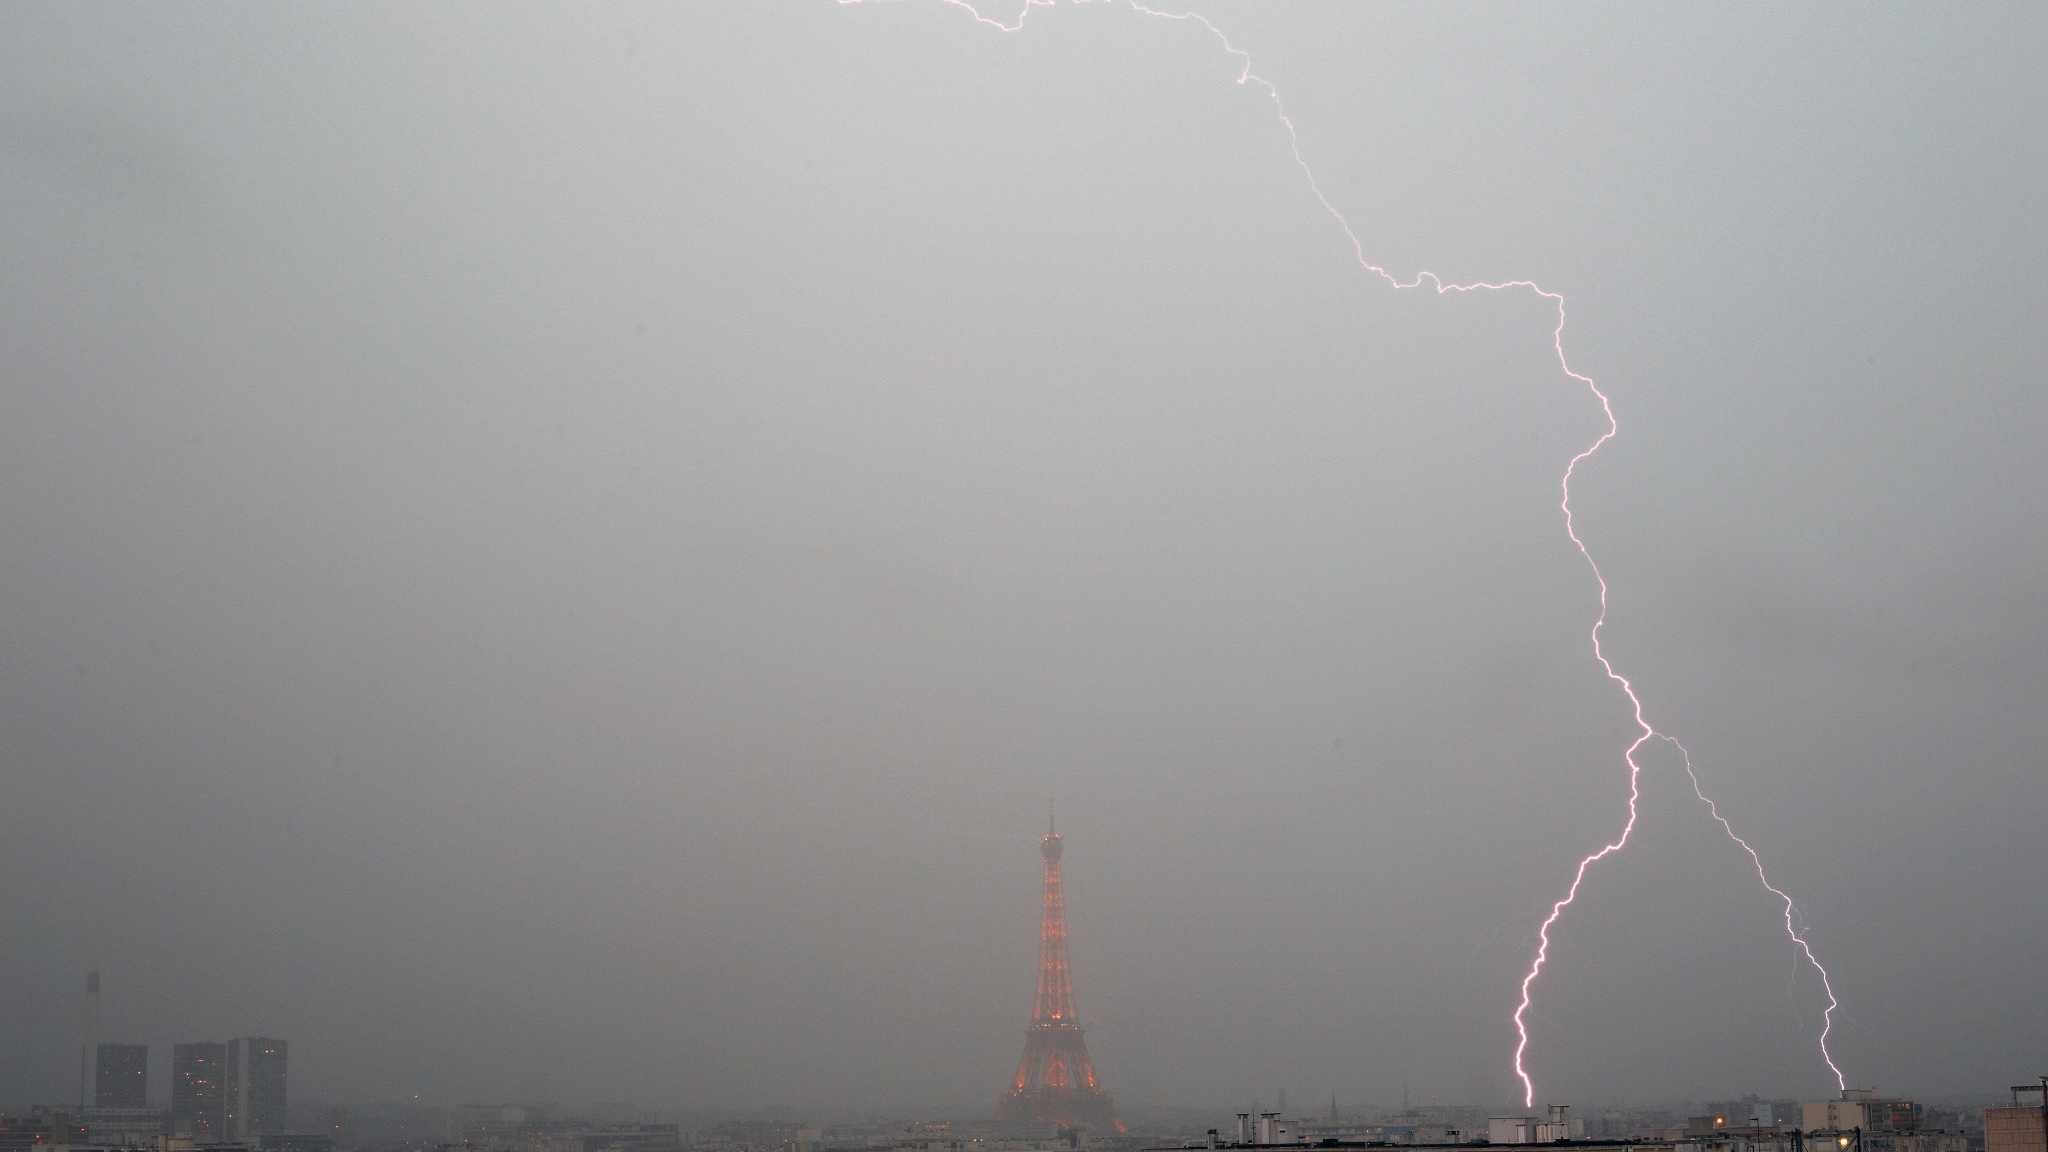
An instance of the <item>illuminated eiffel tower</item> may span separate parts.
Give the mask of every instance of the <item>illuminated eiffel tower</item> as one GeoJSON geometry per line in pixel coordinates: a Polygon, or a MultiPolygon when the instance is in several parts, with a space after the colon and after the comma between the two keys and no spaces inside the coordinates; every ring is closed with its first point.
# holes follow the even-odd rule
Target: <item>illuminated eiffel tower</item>
{"type": "Polygon", "coordinates": [[[1049,816],[1048,830],[1040,842],[1043,861],[1043,897],[1036,999],[1024,1051],[1007,1091],[997,1105],[998,1120],[1100,1128],[1121,1127],[1115,1119],[1112,1099],[1101,1087],[1084,1041],[1075,1006],[1068,954],[1068,931],[1061,872],[1063,842],[1049,816]]]}

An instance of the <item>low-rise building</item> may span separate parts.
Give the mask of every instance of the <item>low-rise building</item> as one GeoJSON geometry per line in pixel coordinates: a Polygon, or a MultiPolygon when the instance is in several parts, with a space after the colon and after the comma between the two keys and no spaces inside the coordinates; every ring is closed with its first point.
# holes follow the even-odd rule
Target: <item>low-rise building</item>
{"type": "Polygon", "coordinates": [[[164,1110],[139,1106],[131,1107],[94,1106],[83,1110],[81,1117],[84,1123],[88,1140],[94,1144],[125,1148],[155,1148],[169,1131],[169,1116],[164,1110]]]}
{"type": "Polygon", "coordinates": [[[1917,1131],[1920,1127],[1920,1106],[1910,1100],[1879,1096],[1870,1089],[1845,1089],[1838,1099],[1803,1103],[1801,1127],[1809,1132],[1820,1130],[1902,1133],[1917,1131]]]}
{"type": "Polygon", "coordinates": [[[1984,1152],[2048,1152],[2048,1079],[2044,1079],[2041,1087],[2015,1086],[2012,1090],[2012,1101],[2010,1105],[1984,1109],[1984,1152]]]}

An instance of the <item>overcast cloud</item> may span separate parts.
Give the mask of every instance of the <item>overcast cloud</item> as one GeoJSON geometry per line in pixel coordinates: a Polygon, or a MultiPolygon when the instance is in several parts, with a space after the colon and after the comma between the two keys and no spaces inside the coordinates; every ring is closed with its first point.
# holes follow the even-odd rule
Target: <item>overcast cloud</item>
{"type": "MultiPolygon", "coordinates": [[[[1594,588],[1556,515],[1558,472],[1602,427],[1593,399],[1557,371],[1540,300],[1394,293],[1361,274],[1292,162],[1270,107],[1199,30],[1100,4],[1047,10],[1006,38],[940,5],[11,4],[0,52],[0,889],[0,1101],[67,1098],[83,970],[105,970],[109,1037],[167,1044],[256,1031],[290,1039],[294,1098],[577,1098],[981,1107],[1004,1083],[1029,1016],[1044,800],[1059,797],[1080,1008],[1104,1083],[1126,1101],[1223,1106],[1254,1097],[1506,1100],[1515,990],[1544,910],[1623,816],[1628,709],[1590,660],[1594,588]]],[[[2044,337],[2042,6],[1260,4],[1206,7],[1282,88],[1324,189],[1392,270],[1534,278],[1571,296],[1570,353],[1612,393],[1623,434],[1580,473],[1578,521],[1614,589],[1608,649],[1788,890],[1842,1000],[1833,1047],[1853,1083],[1919,1094],[1995,1090],[2041,1068],[2048,824],[2044,337]]],[[[1559,1100],[1833,1090],[1813,1043],[1824,999],[1740,853],[1707,820],[1668,753],[1646,750],[1640,840],[1592,873],[1537,988],[1531,1066],[1559,1100]]]]}

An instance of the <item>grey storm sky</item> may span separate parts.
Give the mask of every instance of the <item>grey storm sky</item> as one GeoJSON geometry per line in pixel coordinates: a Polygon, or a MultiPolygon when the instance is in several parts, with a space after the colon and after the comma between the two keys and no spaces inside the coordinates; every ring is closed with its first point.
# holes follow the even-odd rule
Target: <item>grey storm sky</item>
{"type": "MultiPolygon", "coordinates": [[[[1361,274],[1292,162],[1271,108],[1199,30],[1100,4],[1046,10],[1008,38],[939,5],[776,2],[597,6],[14,3],[0,45],[0,900],[0,1101],[67,1098],[83,970],[105,970],[107,1035],[153,1042],[266,1031],[292,1041],[294,1095],[984,1106],[1012,1067],[1031,1000],[1044,798],[1059,797],[1080,1008],[1104,1082],[1132,1103],[1244,1104],[1254,1097],[1507,1100],[1514,992],[1548,903],[1623,817],[1628,711],[1591,662],[1592,581],[1561,532],[1558,472],[1601,428],[1592,398],[1558,373],[1540,300],[1396,293],[1361,274]]],[[[2048,814],[2043,228],[2041,5],[1445,5],[1206,3],[1284,93],[1323,188],[1386,267],[1462,278],[1530,276],[1571,296],[1570,354],[1612,393],[1623,431],[1580,475],[1578,521],[1614,587],[1609,650],[1787,890],[1842,999],[1833,1047],[1853,1083],[1924,1094],[1990,1091],[2041,1068],[2048,814]]],[[[1823,998],[1743,859],[1651,748],[1637,842],[1592,872],[1536,992],[1530,1060],[1545,1096],[1571,1101],[1832,1090],[1813,1044],[1823,998]]]]}

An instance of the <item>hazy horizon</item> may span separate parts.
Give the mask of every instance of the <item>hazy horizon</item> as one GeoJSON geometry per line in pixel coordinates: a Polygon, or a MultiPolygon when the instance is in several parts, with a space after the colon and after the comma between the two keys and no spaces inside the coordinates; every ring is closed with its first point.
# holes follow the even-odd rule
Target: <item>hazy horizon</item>
{"type": "MultiPolygon", "coordinates": [[[[0,468],[0,753],[5,786],[0,1100],[72,1098],[83,973],[106,973],[104,1037],[149,1042],[160,1097],[173,1041],[262,1033],[289,1040],[294,1099],[597,1099],[842,1108],[992,1104],[1018,1058],[1031,1005],[1046,797],[1058,798],[1079,1012],[1106,1088],[1132,1106],[1247,1101],[1284,1085],[1307,1101],[1515,1099],[1511,1015],[1543,914],[1624,817],[1630,712],[1589,651],[1597,591],[1557,515],[1559,473],[1604,427],[1592,396],[1557,370],[1547,306],[1525,294],[1395,292],[1363,273],[1296,166],[1271,104],[1201,28],[1105,4],[1049,6],[1008,37],[939,2],[742,5],[81,5],[30,0],[1,48],[0,468]]],[[[1786,892],[1841,1001],[1829,1043],[1851,1084],[1939,1097],[1994,1093],[2043,1066],[2048,836],[2045,459],[2042,8],[1343,5],[1199,4],[1280,88],[1323,192],[1396,275],[1534,279],[1570,297],[1569,355],[1610,394],[1622,430],[1574,479],[1576,523],[1611,585],[1608,652],[1786,892]]],[[[1832,1095],[1815,1040],[1826,998],[1745,857],[1705,815],[1668,747],[1648,746],[1637,838],[1594,869],[1559,927],[1529,1015],[1538,1102],[1832,1095]]]]}

